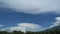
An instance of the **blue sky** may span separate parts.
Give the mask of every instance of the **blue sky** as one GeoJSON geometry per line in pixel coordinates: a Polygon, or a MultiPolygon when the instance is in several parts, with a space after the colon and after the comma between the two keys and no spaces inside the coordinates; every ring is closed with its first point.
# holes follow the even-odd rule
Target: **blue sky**
{"type": "Polygon", "coordinates": [[[22,13],[14,12],[10,12],[10,13],[3,11],[2,13],[1,11],[0,17],[1,15],[0,20],[0,24],[3,24],[7,26],[12,26],[13,24],[13,26],[17,24],[18,23],[26,23],[24,22],[31,23],[36,23],[46,27],[49,26],[54,22],[55,22],[55,18],[59,16],[60,16],[59,14],[47,13],[49,14],[35,14],[37,15],[31,14],[22,13]]]}
{"type": "MultiPolygon", "coordinates": [[[[14,0],[10,0],[9,2],[8,0],[2,0],[0,1],[0,25],[5,25],[3,27],[0,27],[0,29],[3,29],[3,28],[14,27],[17,26],[18,23],[20,23],[21,26],[21,23],[24,23],[23,25],[25,25],[25,23],[28,23],[28,26],[29,24],[32,24],[32,25],[35,24],[35,25],[37,24],[39,25],[42,26],[41,30],[43,28],[43,29],[47,27],[47,28],[50,27],[54,23],[56,22],[56,19],[57,17],[60,17],[60,10],[59,9],[60,9],[60,6],[59,5],[60,5],[60,2],[59,2],[60,0],[49,0],[49,1],[46,0],[44,1],[44,0],[38,0],[38,1],[37,0],[32,0],[32,1],[29,0],[29,1],[28,0],[24,0],[22,1],[22,0],[15,0],[15,2],[13,2],[14,0]],[[41,1],[43,1],[41,2],[41,1]],[[37,3],[37,2],[39,2],[37,3]],[[19,3],[17,4],[17,3],[19,3]],[[19,2],[20,1],[20,2],[19,2]],[[40,1],[40,2],[39,1],[40,1]],[[50,2],[49,2],[50,1],[50,2]],[[32,2],[33,2],[33,3],[32,2]],[[29,5],[28,5],[29,4],[29,5]],[[33,23],[33,24],[32,24],[33,23]]],[[[38,29],[37,27],[36,29],[38,29]]],[[[59,19],[58,20],[59,21],[59,19]]],[[[29,27],[28,28],[29,29],[29,27]]],[[[59,23],[60,24],[60,23],[59,23]]],[[[27,27],[27,26],[26,27],[27,27]]],[[[17,27],[16,27],[17,28],[17,27]]],[[[22,30],[23,30],[23,29],[22,30]]]]}

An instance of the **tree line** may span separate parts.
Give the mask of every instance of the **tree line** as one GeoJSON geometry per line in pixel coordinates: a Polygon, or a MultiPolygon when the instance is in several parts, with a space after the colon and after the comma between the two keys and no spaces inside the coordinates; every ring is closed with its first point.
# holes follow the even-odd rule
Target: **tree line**
{"type": "Polygon", "coordinates": [[[60,34],[60,30],[56,29],[55,30],[43,31],[36,32],[26,31],[25,33],[21,31],[16,31],[10,32],[4,31],[0,31],[0,34],[60,34]]]}

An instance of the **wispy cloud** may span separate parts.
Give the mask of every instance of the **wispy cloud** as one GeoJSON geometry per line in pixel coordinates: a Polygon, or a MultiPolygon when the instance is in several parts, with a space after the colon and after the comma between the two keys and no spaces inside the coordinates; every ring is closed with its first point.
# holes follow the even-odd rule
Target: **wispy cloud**
{"type": "Polygon", "coordinates": [[[3,27],[5,25],[0,25],[0,27],[3,27]]]}
{"type": "Polygon", "coordinates": [[[48,12],[60,13],[60,0],[0,0],[0,2],[1,2],[5,5],[1,5],[6,7],[7,8],[13,9],[18,11],[15,12],[19,12],[30,13],[35,14],[48,12]],[[23,11],[20,11],[21,10],[23,11]]]}
{"type": "Polygon", "coordinates": [[[60,17],[56,17],[56,22],[55,22],[49,27],[52,28],[50,27],[60,26],[60,17]]]}

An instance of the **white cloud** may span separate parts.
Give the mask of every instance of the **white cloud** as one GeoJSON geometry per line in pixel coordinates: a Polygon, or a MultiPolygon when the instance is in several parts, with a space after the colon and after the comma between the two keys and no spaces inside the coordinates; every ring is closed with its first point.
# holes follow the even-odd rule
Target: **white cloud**
{"type": "Polygon", "coordinates": [[[57,21],[53,23],[50,27],[60,26],[60,17],[56,17],[56,19],[57,21]]]}
{"type": "Polygon", "coordinates": [[[56,13],[54,12],[59,13],[60,13],[60,0],[0,0],[0,2],[1,2],[5,5],[1,5],[6,7],[7,8],[13,9],[18,11],[15,12],[19,12],[30,13],[35,14],[39,13],[52,12],[56,13]],[[20,11],[21,10],[23,11],[20,11]]]}
{"type": "Polygon", "coordinates": [[[0,27],[3,27],[5,25],[0,25],[0,27]]]}
{"type": "Polygon", "coordinates": [[[26,32],[27,31],[41,31],[45,29],[46,28],[44,28],[41,26],[37,24],[31,23],[18,23],[20,24],[16,24],[18,25],[14,27],[10,27],[8,28],[2,29],[2,31],[7,30],[5,31],[10,31],[11,32],[15,30],[18,31],[26,32]]]}

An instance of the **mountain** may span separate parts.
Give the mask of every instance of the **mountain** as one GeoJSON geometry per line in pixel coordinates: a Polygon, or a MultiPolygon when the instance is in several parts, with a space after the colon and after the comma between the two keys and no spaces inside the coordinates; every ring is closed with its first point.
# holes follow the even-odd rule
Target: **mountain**
{"type": "Polygon", "coordinates": [[[60,26],[57,26],[50,29],[51,30],[55,30],[56,29],[60,30],[60,26]]]}
{"type": "Polygon", "coordinates": [[[56,30],[60,30],[60,26],[55,26],[57,27],[54,27],[43,31],[49,31],[54,30],[58,29],[56,30]]]}

